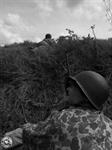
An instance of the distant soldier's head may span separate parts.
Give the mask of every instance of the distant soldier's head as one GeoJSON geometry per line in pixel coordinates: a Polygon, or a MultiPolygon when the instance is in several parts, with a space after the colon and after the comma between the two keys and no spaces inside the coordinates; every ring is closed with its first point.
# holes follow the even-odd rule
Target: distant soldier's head
{"type": "Polygon", "coordinates": [[[52,38],[51,33],[50,35],[49,33],[45,35],[45,39],[51,39],[52,38]]]}
{"type": "Polygon", "coordinates": [[[67,79],[65,86],[66,94],[70,103],[75,104],[83,104],[87,102],[94,108],[98,110],[101,110],[103,106],[103,105],[108,98],[109,94],[109,87],[104,77],[98,73],[97,73],[93,71],[81,71],[83,72],[79,73],[73,77],[72,76],[68,77],[68,81],[67,79]]]}

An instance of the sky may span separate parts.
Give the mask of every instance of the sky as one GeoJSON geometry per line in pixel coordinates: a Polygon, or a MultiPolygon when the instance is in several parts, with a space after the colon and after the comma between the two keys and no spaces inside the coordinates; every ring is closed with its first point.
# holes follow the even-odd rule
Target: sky
{"type": "MultiPolygon", "coordinates": [[[[92,25],[95,25],[95,33],[97,38],[106,39],[111,37],[112,35],[112,31],[110,22],[107,20],[104,2],[104,0],[0,0],[0,45],[5,44],[10,44],[16,42],[22,42],[26,40],[37,42],[38,42],[43,39],[46,33],[51,33],[52,35],[55,39],[62,35],[67,35],[66,27],[67,28],[73,30],[75,34],[76,34],[81,37],[83,36],[87,36],[89,33],[92,37],[93,36],[91,28],[92,25]]],[[[110,0],[105,0],[108,1],[110,0]]]]}

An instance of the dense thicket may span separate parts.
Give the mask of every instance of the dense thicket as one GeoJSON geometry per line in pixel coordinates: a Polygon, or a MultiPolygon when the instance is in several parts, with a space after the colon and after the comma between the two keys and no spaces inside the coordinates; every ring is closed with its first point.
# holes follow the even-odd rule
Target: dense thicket
{"type": "MultiPolygon", "coordinates": [[[[70,75],[74,75],[79,72],[83,70],[93,70],[98,72],[102,74],[108,80],[111,87],[112,87],[112,43],[107,40],[94,40],[90,38],[83,38],[82,40],[78,39],[74,39],[71,35],[67,37],[59,37],[56,44],[52,47],[43,47],[39,48],[37,43],[34,43],[25,41],[25,43],[8,45],[0,48],[0,135],[4,134],[4,132],[12,130],[22,124],[28,121],[33,122],[40,120],[44,120],[48,112],[52,108],[52,104],[57,103],[63,98],[64,90],[64,78],[69,68],[70,75]]],[[[111,94],[110,97],[104,108],[105,113],[112,119],[112,105],[111,94]]],[[[111,93],[111,88],[110,89],[111,93]]]]}

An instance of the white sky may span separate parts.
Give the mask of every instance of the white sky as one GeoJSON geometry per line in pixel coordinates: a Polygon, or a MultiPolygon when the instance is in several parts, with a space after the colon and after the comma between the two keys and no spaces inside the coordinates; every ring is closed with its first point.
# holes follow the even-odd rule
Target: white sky
{"type": "Polygon", "coordinates": [[[0,44],[9,44],[15,42],[21,42],[25,40],[37,41],[37,42],[42,39],[43,39],[46,33],[50,33],[52,34],[54,38],[67,34],[66,28],[68,28],[72,30],[74,30],[74,32],[80,36],[86,36],[90,33],[93,37],[90,26],[95,24],[95,29],[96,37],[99,38],[107,38],[111,37],[112,33],[111,26],[109,22],[107,21],[106,16],[103,0],[0,0],[0,44]]]}

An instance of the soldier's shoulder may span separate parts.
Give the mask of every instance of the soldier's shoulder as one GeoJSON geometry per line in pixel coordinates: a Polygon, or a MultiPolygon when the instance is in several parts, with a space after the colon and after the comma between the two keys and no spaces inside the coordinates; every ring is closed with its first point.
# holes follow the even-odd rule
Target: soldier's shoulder
{"type": "Polygon", "coordinates": [[[80,108],[75,108],[71,107],[67,109],[65,109],[61,112],[63,113],[74,114],[76,116],[88,115],[90,112],[88,110],[84,110],[80,108]]]}

